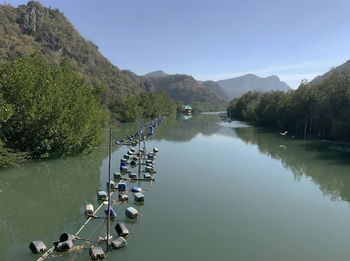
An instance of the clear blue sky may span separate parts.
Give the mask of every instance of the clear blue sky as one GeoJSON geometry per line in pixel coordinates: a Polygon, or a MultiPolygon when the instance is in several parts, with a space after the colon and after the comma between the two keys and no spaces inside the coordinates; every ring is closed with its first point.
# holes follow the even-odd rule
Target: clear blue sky
{"type": "MultiPolygon", "coordinates": [[[[161,69],[168,73],[188,73],[201,80],[216,80],[229,78],[248,73],[254,73],[260,76],[276,75],[295,89],[303,78],[311,79],[318,74],[324,73],[332,66],[336,66],[350,59],[350,0],[184,0],[41,0],[42,5],[59,8],[68,18],[82,35],[99,46],[102,53],[114,64],[123,69],[129,69],[139,74],[161,69]]],[[[15,6],[28,2],[23,0],[7,0],[6,2],[15,6]]]]}

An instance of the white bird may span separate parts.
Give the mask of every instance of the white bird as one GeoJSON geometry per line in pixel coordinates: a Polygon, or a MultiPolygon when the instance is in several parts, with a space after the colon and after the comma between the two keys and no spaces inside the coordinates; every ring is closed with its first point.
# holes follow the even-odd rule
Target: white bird
{"type": "Polygon", "coordinates": [[[283,136],[287,135],[288,131],[284,131],[286,132],[282,132],[279,134],[283,136]]]}
{"type": "Polygon", "coordinates": [[[279,146],[280,149],[287,149],[287,146],[286,146],[282,144],[282,145],[279,146]]]}

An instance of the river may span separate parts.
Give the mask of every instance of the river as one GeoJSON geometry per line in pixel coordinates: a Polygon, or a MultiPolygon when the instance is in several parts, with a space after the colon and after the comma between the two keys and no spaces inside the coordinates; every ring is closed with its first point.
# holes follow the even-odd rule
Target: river
{"type": "MultiPolygon", "coordinates": [[[[147,144],[148,148],[158,147],[160,151],[156,163],[156,180],[153,184],[142,182],[141,187],[146,188],[144,205],[135,206],[142,214],[136,222],[126,224],[131,231],[127,247],[110,253],[108,260],[140,260],[144,261],[183,260],[296,261],[348,260],[350,256],[350,153],[328,149],[330,144],[299,140],[260,128],[248,126],[240,122],[221,123],[217,114],[200,114],[188,119],[171,117],[159,127],[153,140],[147,144]]],[[[30,253],[27,245],[33,240],[43,240],[49,248],[62,232],[74,232],[86,219],[83,214],[85,204],[90,202],[97,206],[96,192],[104,188],[107,177],[107,140],[98,149],[88,155],[45,161],[30,161],[20,166],[0,170],[0,260],[14,260],[29,261],[36,260],[37,256],[30,253]]],[[[114,140],[120,139],[136,129],[135,124],[121,124],[113,130],[114,140]]],[[[112,153],[113,170],[118,169],[120,157],[127,151],[126,147],[119,148],[115,146],[112,153]]],[[[87,250],[79,256],[72,255],[56,256],[52,260],[89,260],[87,250]]],[[[93,221],[82,236],[86,236],[97,228],[102,219],[93,221]]],[[[125,205],[116,206],[119,220],[124,220],[125,205]]]]}

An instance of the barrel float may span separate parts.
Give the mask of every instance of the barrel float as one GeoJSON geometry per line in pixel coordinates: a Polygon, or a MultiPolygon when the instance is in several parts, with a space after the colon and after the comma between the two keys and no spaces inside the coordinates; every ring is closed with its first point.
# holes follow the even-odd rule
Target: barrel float
{"type": "Polygon", "coordinates": [[[127,190],[127,184],[124,182],[120,182],[118,185],[118,189],[121,193],[122,192],[127,190]]]}
{"type": "Polygon", "coordinates": [[[103,247],[97,246],[92,246],[89,251],[90,258],[93,260],[103,259],[105,258],[105,254],[102,248],[103,247]]]}
{"type": "Polygon", "coordinates": [[[85,207],[85,214],[88,215],[93,215],[94,213],[94,208],[92,204],[86,204],[85,207]]]}
{"type": "Polygon", "coordinates": [[[128,207],[125,211],[125,215],[129,218],[131,219],[135,219],[137,218],[139,214],[137,210],[136,209],[132,207],[128,207]]]}
{"type": "Polygon", "coordinates": [[[129,178],[132,179],[137,179],[137,174],[135,173],[129,173],[129,178]]]}
{"type": "Polygon", "coordinates": [[[144,202],[144,195],[140,192],[136,192],[138,193],[134,193],[134,200],[137,202],[144,202]]]}
{"type": "Polygon", "coordinates": [[[113,248],[118,249],[122,248],[126,246],[127,246],[127,240],[126,242],[125,238],[121,237],[120,237],[116,238],[117,239],[111,241],[111,244],[113,248]]]}
{"type": "Polygon", "coordinates": [[[54,249],[58,252],[65,252],[69,250],[73,247],[73,241],[71,240],[65,240],[67,241],[58,242],[54,242],[54,249]]]}
{"type": "Polygon", "coordinates": [[[153,172],[154,170],[153,171],[153,167],[149,166],[146,166],[144,170],[146,172],[153,172]]]}
{"type": "Polygon", "coordinates": [[[119,236],[126,237],[129,235],[129,231],[124,223],[120,222],[117,222],[116,227],[115,225],[115,229],[119,236]]]}
{"type": "Polygon", "coordinates": [[[118,196],[119,201],[120,201],[124,202],[128,200],[128,195],[123,193],[124,194],[120,193],[118,196]]]}
{"type": "Polygon", "coordinates": [[[116,185],[114,181],[109,181],[111,182],[107,181],[106,184],[107,188],[110,187],[110,189],[115,189],[116,187],[116,185]]]}
{"type": "Polygon", "coordinates": [[[143,190],[141,188],[137,186],[133,186],[131,190],[133,192],[140,192],[143,190]]]}
{"type": "Polygon", "coordinates": [[[62,242],[69,240],[73,241],[77,238],[72,234],[66,233],[62,233],[59,238],[59,241],[62,242]]]}
{"type": "Polygon", "coordinates": [[[144,179],[149,179],[149,181],[152,177],[151,174],[146,172],[146,173],[143,174],[144,179]]]}
{"type": "Polygon", "coordinates": [[[104,191],[98,191],[97,194],[97,198],[100,200],[107,200],[108,197],[106,192],[104,191]]]}
{"type": "Polygon", "coordinates": [[[120,169],[121,172],[127,172],[128,170],[129,169],[125,166],[121,166],[120,169]]]}
{"type": "Polygon", "coordinates": [[[41,241],[32,241],[29,245],[29,247],[32,252],[32,253],[36,254],[43,253],[47,252],[47,248],[45,244],[41,241]]]}
{"type": "Polygon", "coordinates": [[[110,207],[108,212],[108,208],[106,210],[105,208],[105,213],[108,218],[108,213],[109,211],[110,213],[109,217],[111,218],[115,218],[116,217],[116,213],[114,209],[111,207],[110,207]]]}
{"type": "Polygon", "coordinates": [[[119,172],[114,172],[114,178],[117,179],[121,179],[122,178],[122,174],[119,172]]]}

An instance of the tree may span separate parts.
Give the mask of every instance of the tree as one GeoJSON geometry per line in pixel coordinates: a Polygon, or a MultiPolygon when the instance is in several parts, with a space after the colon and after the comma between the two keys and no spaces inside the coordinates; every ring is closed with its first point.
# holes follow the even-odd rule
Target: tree
{"type": "Polygon", "coordinates": [[[1,124],[1,136],[9,148],[27,152],[34,157],[41,157],[60,156],[73,154],[90,149],[98,144],[100,129],[106,118],[107,114],[102,110],[97,99],[90,89],[65,60],[59,65],[48,65],[41,56],[37,54],[32,56],[22,58],[6,64],[0,67],[0,92],[5,102],[10,105],[13,110],[13,114],[1,124]]]}

